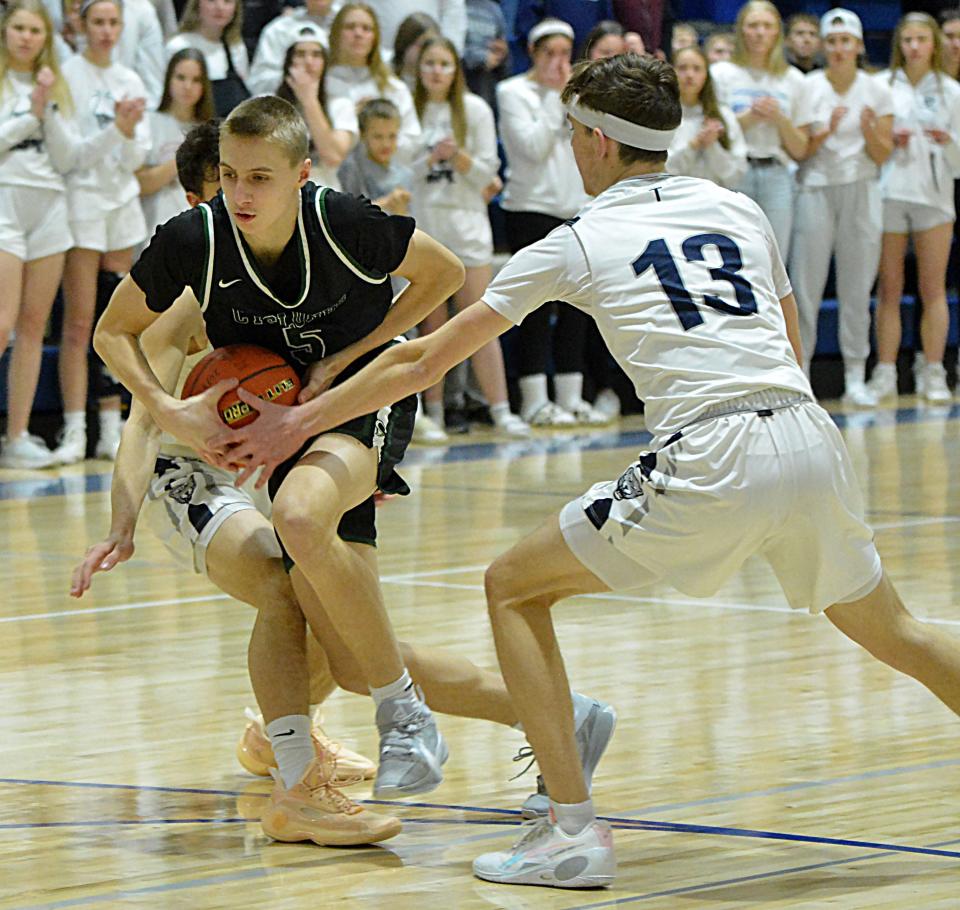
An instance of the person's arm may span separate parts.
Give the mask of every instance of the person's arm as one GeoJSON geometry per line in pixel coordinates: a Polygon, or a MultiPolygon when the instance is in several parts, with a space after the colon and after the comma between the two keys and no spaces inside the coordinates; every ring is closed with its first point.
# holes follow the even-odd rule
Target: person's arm
{"type": "Polygon", "coordinates": [[[230,460],[247,465],[238,475],[237,484],[242,485],[263,465],[257,487],[263,486],[277,466],[287,457],[286,448],[296,450],[308,439],[359,415],[374,412],[407,396],[436,384],[445,373],[514,325],[481,300],[468,307],[436,331],[412,341],[392,346],[348,380],[304,404],[291,408],[273,404],[247,394],[241,386],[237,391],[238,396],[256,409],[261,416],[247,427],[223,433],[211,440],[211,446],[224,454],[230,445],[230,460]],[[279,440],[288,440],[282,449],[276,445],[279,440]],[[248,432],[259,424],[259,434],[248,432]]]}
{"type": "Polygon", "coordinates": [[[872,115],[872,111],[865,110],[861,121],[867,154],[876,165],[882,166],[893,152],[893,126],[894,118],[893,114],[878,117],[872,115]]]}
{"type": "Polygon", "coordinates": [[[323,109],[315,92],[310,96],[301,100],[302,112],[318,155],[325,165],[335,168],[341,164],[352,147],[353,137],[349,132],[334,128],[323,109]]]}
{"type": "Polygon", "coordinates": [[[782,144],[788,155],[797,161],[802,161],[805,157],[809,141],[809,135],[806,129],[796,126],[790,118],[781,111],[775,116],[773,121],[777,128],[782,144]]]}
{"type": "Polygon", "coordinates": [[[137,170],[135,174],[140,187],[140,196],[148,196],[154,194],[176,180],[177,176],[176,159],[172,158],[156,165],[147,165],[137,170]]]}
{"type": "Polygon", "coordinates": [[[713,143],[707,150],[706,158],[715,180],[725,187],[736,187],[747,169],[747,146],[741,129],[730,109],[721,111],[730,148],[725,150],[719,142],[713,143]]]}
{"type": "Polygon", "coordinates": [[[383,345],[417,325],[462,286],[464,277],[464,266],[450,251],[428,235],[418,230],[413,235],[404,258],[393,274],[406,278],[410,282],[396,299],[384,319],[372,332],[336,353],[325,358],[311,369],[310,379],[298,395],[298,402],[303,403],[310,400],[327,388],[346,367],[360,356],[383,345]]]}
{"type": "MultiPolygon", "coordinates": [[[[111,522],[109,532],[104,540],[90,547],[72,575],[70,595],[79,598],[90,588],[93,575],[100,571],[109,571],[119,564],[131,558],[134,552],[134,536],[140,511],[148,491],[161,441],[161,431],[141,402],[134,397],[128,418],[124,423],[111,480],[111,522]]],[[[185,358],[191,347],[201,350],[193,341],[203,333],[202,321],[195,307],[190,313],[190,299],[178,303],[143,335],[144,347],[150,360],[155,366],[158,379],[166,390],[174,388],[185,358]]]]}
{"type": "Polygon", "coordinates": [[[466,183],[478,192],[482,192],[497,174],[499,163],[497,152],[496,129],[492,111],[483,99],[478,96],[469,96],[465,101],[469,102],[467,108],[469,123],[468,143],[472,146],[470,154],[462,146],[452,160],[455,170],[462,175],[466,183]]]}
{"type": "Polygon", "coordinates": [[[788,339],[799,364],[803,364],[802,353],[802,343],[800,334],[798,310],[795,296],[791,293],[780,299],[780,304],[783,311],[788,339]]]}
{"type": "Polygon", "coordinates": [[[560,142],[564,141],[567,129],[564,110],[558,96],[550,95],[544,98],[542,105],[532,105],[527,95],[516,90],[516,83],[503,84],[503,90],[498,90],[497,94],[500,117],[500,131],[508,159],[524,159],[537,165],[547,160],[560,142]]]}
{"type": "Polygon", "coordinates": [[[139,343],[139,338],[160,315],[147,306],[145,294],[128,273],[117,287],[106,310],[97,325],[93,337],[94,348],[111,372],[147,410],[158,425],[203,455],[208,452],[207,441],[223,428],[215,406],[219,397],[237,384],[235,379],[222,381],[203,394],[181,402],[166,392],[145,357],[139,343]]]}

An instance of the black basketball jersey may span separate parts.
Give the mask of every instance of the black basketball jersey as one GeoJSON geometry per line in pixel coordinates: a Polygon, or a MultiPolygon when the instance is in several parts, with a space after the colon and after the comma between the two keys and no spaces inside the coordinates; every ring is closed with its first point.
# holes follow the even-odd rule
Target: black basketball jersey
{"type": "Polygon", "coordinates": [[[302,188],[296,230],[276,263],[268,271],[257,262],[227,210],[221,193],[212,201],[177,216],[159,228],[130,274],[146,296],[147,306],[158,313],[169,308],[186,287],[191,288],[202,309],[209,340],[216,347],[237,343],[255,343],[285,357],[298,371],[365,336],[382,322],[393,300],[389,274],[402,262],[415,226],[412,218],[388,215],[367,200],[308,183],[302,188]]]}

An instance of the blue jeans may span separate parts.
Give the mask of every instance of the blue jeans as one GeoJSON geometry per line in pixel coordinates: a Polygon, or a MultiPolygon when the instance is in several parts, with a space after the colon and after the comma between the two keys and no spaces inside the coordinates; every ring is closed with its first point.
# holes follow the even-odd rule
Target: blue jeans
{"type": "Polygon", "coordinates": [[[746,173],[737,189],[755,201],[766,215],[771,224],[783,261],[788,262],[790,242],[793,224],[795,181],[790,169],[783,164],[758,165],[750,163],[746,173]]]}

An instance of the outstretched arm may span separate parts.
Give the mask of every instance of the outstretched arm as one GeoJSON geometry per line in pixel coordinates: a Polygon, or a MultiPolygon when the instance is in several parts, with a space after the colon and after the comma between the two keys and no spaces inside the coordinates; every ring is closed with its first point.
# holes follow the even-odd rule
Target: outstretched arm
{"type": "Polygon", "coordinates": [[[291,442],[279,445],[284,440],[295,440],[294,452],[308,439],[357,416],[374,412],[407,396],[432,386],[450,369],[514,325],[481,300],[470,306],[430,335],[388,349],[350,379],[305,404],[289,408],[263,401],[241,388],[237,394],[261,414],[249,427],[259,427],[260,432],[254,435],[245,428],[227,431],[211,441],[211,447],[225,453],[230,444],[229,461],[248,465],[237,478],[240,485],[261,465],[265,466],[257,485],[262,486],[285,456],[291,442]]]}

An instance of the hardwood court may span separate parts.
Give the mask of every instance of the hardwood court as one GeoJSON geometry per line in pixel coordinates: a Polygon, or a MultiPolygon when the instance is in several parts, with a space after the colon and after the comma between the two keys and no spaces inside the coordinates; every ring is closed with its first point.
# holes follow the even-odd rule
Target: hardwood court
{"type": "MultiPolygon", "coordinates": [[[[616,825],[620,876],[610,892],[571,892],[498,886],[471,878],[472,857],[517,835],[517,807],[534,785],[533,772],[511,782],[520,733],[470,720],[442,719],[452,750],[444,786],[418,803],[392,806],[407,824],[401,836],[377,848],[339,850],[267,843],[255,821],[269,784],[245,775],[232,754],[252,698],[245,671],[245,649],[254,614],[178,568],[145,529],[133,561],[96,580],[93,593],[77,603],[66,596],[70,567],[107,529],[106,464],[93,462],[52,475],[7,473],[0,477],[0,545],[5,565],[0,615],[0,908],[120,907],[179,908],[579,908],[639,905],[660,908],[956,908],[960,903],[960,722],[923,689],[863,655],[823,619],[790,613],[766,566],[756,561],[713,599],[697,602],[666,589],[579,599],[559,608],[560,629],[573,683],[618,707],[619,728],[596,778],[595,803],[616,825]]],[[[644,440],[639,432],[623,429],[591,436],[544,436],[529,444],[477,445],[412,453],[404,473],[416,492],[380,508],[381,563],[390,610],[401,636],[458,650],[484,665],[496,665],[481,592],[483,566],[592,480],[617,474],[644,440]]],[[[960,634],[960,508],[957,465],[960,410],[916,410],[903,398],[900,411],[853,416],[844,430],[861,477],[883,557],[910,608],[960,634]]],[[[327,732],[375,755],[372,703],[359,696],[336,694],[325,711],[327,732]]]]}

